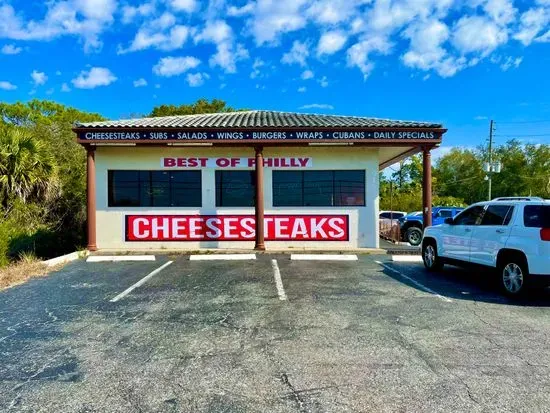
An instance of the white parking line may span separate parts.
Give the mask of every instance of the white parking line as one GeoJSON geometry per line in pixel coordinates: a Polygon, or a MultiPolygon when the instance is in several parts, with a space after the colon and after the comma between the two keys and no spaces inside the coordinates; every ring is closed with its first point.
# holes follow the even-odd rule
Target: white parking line
{"type": "Polygon", "coordinates": [[[357,261],[358,259],[357,255],[325,254],[291,254],[291,260],[307,260],[330,261],[357,261]]]}
{"type": "Polygon", "coordinates": [[[392,255],[392,261],[397,262],[412,262],[419,263],[423,262],[422,257],[418,255],[392,255]]]}
{"type": "Polygon", "coordinates": [[[190,255],[189,260],[195,261],[212,260],[256,260],[256,254],[200,254],[198,255],[190,255]]]}
{"type": "Polygon", "coordinates": [[[112,302],[116,302],[123,298],[135,289],[142,285],[151,278],[173,263],[173,261],[168,261],[168,262],[164,264],[160,267],[156,269],[149,274],[127,289],[109,301],[112,302]]]}
{"type": "Polygon", "coordinates": [[[379,261],[374,261],[378,264],[390,271],[409,281],[424,291],[429,293],[446,302],[452,302],[452,300],[447,297],[443,296],[439,294],[410,277],[379,261]]]}
{"type": "Polygon", "coordinates": [[[155,261],[156,257],[153,255],[128,255],[126,256],[89,256],[86,261],[89,262],[103,262],[136,261],[155,261]]]}
{"type": "Polygon", "coordinates": [[[276,259],[272,259],[272,266],[274,274],[275,281],[278,293],[279,299],[284,301],[288,299],[287,298],[282,281],[281,275],[280,272],[277,261],[276,259]]]}

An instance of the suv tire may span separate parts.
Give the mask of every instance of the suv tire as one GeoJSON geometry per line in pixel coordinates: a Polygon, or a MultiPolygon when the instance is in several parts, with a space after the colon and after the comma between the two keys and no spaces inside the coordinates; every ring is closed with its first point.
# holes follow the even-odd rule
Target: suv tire
{"type": "Polygon", "coordinates": [[[443,267],[444,263],[441,257],[438,256],[436,242],[433,240],[428,240],[424,242],[422,249],[422,257],[425,268],[430,272],[441,270],[443,267]]]}
{"type": "Polygon", "coordinates": [[[497,269],[500,286],[505,295],[512,297],[518,297],[524,295],[528,289],[530,284],[530,279],[525,258],[518,254],[507,254],[500,259],[497,269]]]}
{"type": "Polygon", "coordinates": [[[417,246],[421,244],[422,240],[423,233],[421,229],[417,227],[410,227],[406,232],[405,236],[405,240],[413,246],[417,246]]]}

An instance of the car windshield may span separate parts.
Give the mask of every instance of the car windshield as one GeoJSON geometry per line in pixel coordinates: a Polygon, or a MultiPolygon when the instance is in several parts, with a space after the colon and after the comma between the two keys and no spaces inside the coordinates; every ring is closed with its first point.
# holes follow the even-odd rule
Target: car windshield
{"type": "Polygon", "coordinates": [[[524,209],[524,223],[526,227],[546,228],[550,228],[550,205],[527,205],[524,209]]]}

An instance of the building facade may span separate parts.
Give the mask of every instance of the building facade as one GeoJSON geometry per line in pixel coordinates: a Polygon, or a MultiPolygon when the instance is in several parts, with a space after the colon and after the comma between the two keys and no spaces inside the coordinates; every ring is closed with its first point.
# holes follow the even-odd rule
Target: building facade
{"type": "Polygon", "coordinates": [[[430,150],[440,144],[444,130],[440,124],[394,121],[364,118],[257,111],[220,114],[194,115],[79,124],[74,129],[88,153],[88,249],[93,250],[139,250],[162,249],[170,250],[227,249],[341,249],[378,248],[379,170],[414,153],[423,152],[425,169],[424,180],[425,211],[431,218],[431,173],[430,150]]]}

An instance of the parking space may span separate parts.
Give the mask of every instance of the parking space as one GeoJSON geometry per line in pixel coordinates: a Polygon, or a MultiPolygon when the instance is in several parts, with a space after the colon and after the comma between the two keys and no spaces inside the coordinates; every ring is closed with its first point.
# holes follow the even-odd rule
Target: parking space
{"type": "Polygon", "coordinates": [[[419,263],[392,262],[389,256],[359,256],[357,261],[295,261],[287,255],[261,255],[247,261],[191,260],[186,256],[157,256],[155,262],[74,262],[55,274],[0,293],[0,411],[121,411],[276,412],[367,411],[543,411],[550,403],[550,350],[550,295],[544,291],[523,302],[511,302],[499,294],[481,274],[450,268],[439,274],[426,274],[419,263]],[[111,301],[132,286],[137,286],[116,301],[111,301]]]}

